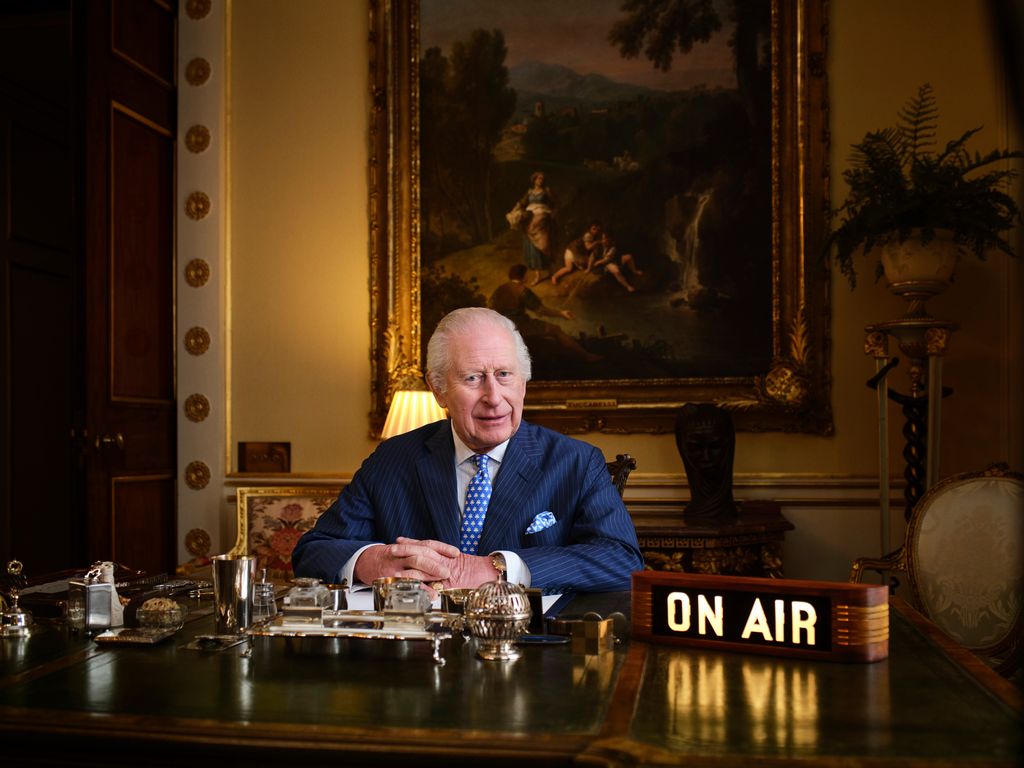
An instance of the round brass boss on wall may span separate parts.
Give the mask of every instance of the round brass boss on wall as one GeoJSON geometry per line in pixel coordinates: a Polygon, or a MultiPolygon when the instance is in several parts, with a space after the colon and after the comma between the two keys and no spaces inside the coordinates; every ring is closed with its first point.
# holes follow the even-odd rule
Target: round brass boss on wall
{"type": "Polygon", "coordinates": [[[210,335],[206,329],[197,326],[192,328],[186,333],[184,341],[186,351],[190,354],[198,356],[206,352],[209,348],[211,340],[210,335]]]}
{"type": "Polygon", "coordinates": [[[191,287],[198,288],[206,284],[210,276],[211,271],[208,263],[202,259],[197,258],[189,261],[185,268],[185,277],[187,282],[191,287]]]}
{"type": "Polygon", "coordinates": [[[209,553],[211,546],[211,538],[208,532],[201,528],[193,528],[185,535],[185,546],[188,552],[196,557],[204,557],[209,553]]]}
{"type": "Polygon", "coordinates": [[[204,218],[209,214],[211,207],[211,202],[209,196],[200,191],[194,191],[187,197],[185,205],[185,212],[189,219],[198,221],[204,218]]]}
{"type": "Polygon", "coordinates": [[[196,490],[202,489],[207,486],[211,478],[211,473],[209,468],[204,462],[196,460],[189,463],[185,470],[185,481],[189,488],[196,490]]]}
{"type": "Polygon", "coordinates": [[[186,66],[185,75],[186,81],[193,86],[200,86],[206,83],[210,76],[211,72],[211,65],[207,60],[201,57],[197,57],[190,60],[186,66]]]}
{"type": "Polygon", "coordinates": [[[200,422],[206,419],[210,412],[210,401],[202,394],[198,393],[194,393],[187,398],[184,404],[184,412],[187,418],[193,422],[200,422]]]}
{"type": "Polygon", "coordinates": [[[185,145],[188,150],[195,154],[201,153],[209,147],[211,139],[211,134],[208,128],[203,125],[193,125],[187,131],[185,137],[185,145]]]}
{"type": "Polygon", "coordinates": [[[193,20],[200,20],[206,17],[209,13],[212,7],[212,0],[188,0],[185,10],[189,18],[193,20]]]}

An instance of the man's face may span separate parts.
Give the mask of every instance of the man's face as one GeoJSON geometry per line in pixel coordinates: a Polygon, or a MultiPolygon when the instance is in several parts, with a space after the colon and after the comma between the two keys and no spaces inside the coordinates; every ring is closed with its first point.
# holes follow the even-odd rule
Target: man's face
{"type": "Polygon", "coordinates": [[[478,453],[484,453],[510,438],[519,427],[526,390],[526,384],[519,366],[512,335],[506,330],[482,324],[475,332],[452,337],[450,346],[452,365],[447,377],[447,392],[434,394],[440,405],[448,410],[455,431],[466,446],[478,453]]]}

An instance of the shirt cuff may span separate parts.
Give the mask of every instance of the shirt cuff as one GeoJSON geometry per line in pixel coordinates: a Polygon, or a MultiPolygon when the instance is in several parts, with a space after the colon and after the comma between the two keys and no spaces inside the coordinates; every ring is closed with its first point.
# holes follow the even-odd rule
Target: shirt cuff
{"type": "Polygon", "coordinates": [[[355,582],[354,569],[357,561],[361,554],[367,549],[376,546],[385,546],[381,543],[372,543],[362,547],[353,554],[343,565],[338,574],[338,583],[347,583],[351,589],[369,588],[373,586],[355,582]]]}
{"type": "Polygon", "coordinates": [[[519,555],[510,551],[498,550],[504,556],[506,565],[506,579],[509,583],[522,585],[524,587],[530,587],[532,578],[529,568],[519,555]]]}

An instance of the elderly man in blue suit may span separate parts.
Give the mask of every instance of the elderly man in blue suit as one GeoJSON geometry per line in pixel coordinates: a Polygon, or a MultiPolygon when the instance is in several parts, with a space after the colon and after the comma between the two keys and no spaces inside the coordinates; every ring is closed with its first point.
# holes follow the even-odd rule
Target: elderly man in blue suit
{"type": "Polygon", "coordinates": [[[427,345],[427,383],[440,405],[447,409],[450,418],[386,440],[367,458],[339,497],[300,540],[292,555],[295,574],[368,585],[381,576],[413,577],[439,588],[475,587],[498,578],[504,570],[509,581],[550,590],[609,591],[630,589],[630,574],[644,567],[632,521],[606,470],[604,457],[595,447],[522,420],[523,403],[531,371],[529,352],[511,320],[487,308],[458,309],[442,319],[427,345]]]}

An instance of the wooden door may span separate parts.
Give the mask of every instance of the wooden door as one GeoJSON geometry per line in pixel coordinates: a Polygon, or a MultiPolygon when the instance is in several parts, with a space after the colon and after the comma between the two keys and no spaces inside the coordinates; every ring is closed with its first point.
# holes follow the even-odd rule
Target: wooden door
{"type": "Polygon", "coordinates": [[[77,184],[74,79],[75,40],[70,0],[42,3],[9,3],[0,5],[0,299],[0,399],[0,559],[20,558],[30,574],[44,573],[84,562],[86,556],[81,455],[77,451],[83,417],[80,279],[81,255],[81,220],[75,205],[77,184]]]}
{"type": "Polygon", "coordinates": [[[28,575],[87,565],[95,559],[110,559],[155,573],[171,571],[175,562],[174,200],[176,12],[163,0],[11,0],[0,4],[0,469],[0,559],[22,559],[28,575]]]}
{"type": "Polygon", "coordinates": [[[88,47],[85,70],[85,312],[86,422],[89,438],[86,508],[90,559],[104,558],[151,572],[172,572],[176,551],[175,472],[174,181],[176,113],[176,16],[174,8],[156,0],[91,0],[84,4],[88,47]]]}

